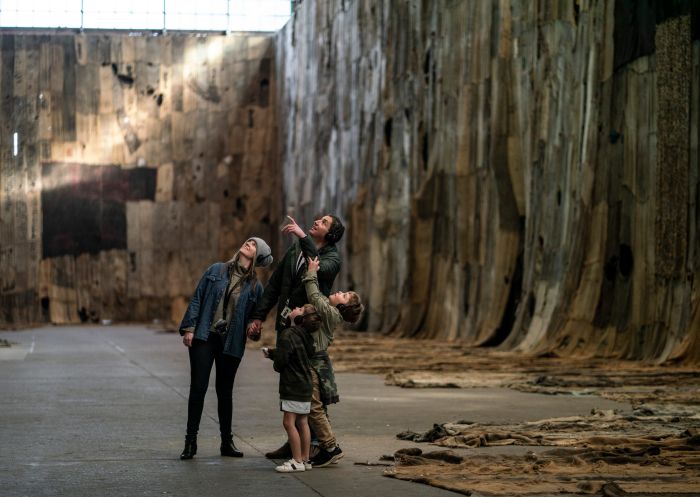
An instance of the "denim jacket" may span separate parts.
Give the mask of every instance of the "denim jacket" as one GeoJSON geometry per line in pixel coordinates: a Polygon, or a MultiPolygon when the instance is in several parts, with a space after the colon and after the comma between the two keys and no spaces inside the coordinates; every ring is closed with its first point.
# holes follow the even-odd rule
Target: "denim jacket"
{"type": "MultiPolygon", "coordinates": [[[[180,334],[184,334],[185,329],[194,327],[194,339],[207,340],[214,316],[219,302],[227,288],[229,280],[226,264],[220,262],[212,265],[205,271],[195,290],[179,328],[180,334]]],[[[223,352],[238,358],[242,358],[244,353],[246,340],[246,327],[251,315],[263,293],[263,288],[260,282],[256,281],[254,287],[249,281],[242,284],[234,316],[229,320],[223,352]]]]}

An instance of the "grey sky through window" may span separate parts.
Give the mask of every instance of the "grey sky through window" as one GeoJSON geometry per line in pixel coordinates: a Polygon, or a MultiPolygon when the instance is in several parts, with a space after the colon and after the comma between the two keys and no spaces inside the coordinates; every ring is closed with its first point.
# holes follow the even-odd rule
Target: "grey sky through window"
{"type": "Polygon", "coordinates": [[[188,0],[122,0],[118,2],[102,0],[0,0],[0,28],[48,28],[91,29],[159,30],[216,31],[276,31],[286,23],[291,13],[291,2],[287,0],[199,0],[195,2],[188,0]]]}

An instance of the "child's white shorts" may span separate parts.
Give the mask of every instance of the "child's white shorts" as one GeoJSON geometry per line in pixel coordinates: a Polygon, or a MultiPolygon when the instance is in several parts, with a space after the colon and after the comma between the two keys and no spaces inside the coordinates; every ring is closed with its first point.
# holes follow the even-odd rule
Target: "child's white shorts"
{"type": "Polygon", "coordinates": [[[311,402],[303,402],[288,400],[280,400],[280,410],[286,412],[294,413],[299,414],[309,414],[310,412],[311,402]]]}

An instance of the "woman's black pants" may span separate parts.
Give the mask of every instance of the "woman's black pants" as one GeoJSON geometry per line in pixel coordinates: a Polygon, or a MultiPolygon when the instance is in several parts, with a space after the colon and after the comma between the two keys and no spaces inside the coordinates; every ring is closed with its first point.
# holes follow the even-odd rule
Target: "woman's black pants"
{"type": "Polygon", "coordinates": [[[207,341],[194,339],[189,350],[189,354],[191,370],[191,380],[188,405],[187,436],[197,436],[202,415],[205,395],[208,387],[212,365],[216,363],[216,391],[218,403],[218,415],[221,435],[225,437],[232,433],[232,395],[235,376],[241,360],[235,357],[223,353],[224,337],[214,333],[210,333],[207,341]]]}

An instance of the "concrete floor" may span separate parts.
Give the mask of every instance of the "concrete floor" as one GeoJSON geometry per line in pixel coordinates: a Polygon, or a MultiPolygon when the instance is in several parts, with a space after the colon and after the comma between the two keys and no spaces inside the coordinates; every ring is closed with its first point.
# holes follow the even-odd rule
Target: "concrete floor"
{"type": "MultiPolygon", "coordinates": [[[[457,494],[422,485],[382,477],[383,467],[353,464],[367,462],[377,463],[380,456],[414,444],[396,440],[395,433],[409,429],[422,432],[436,423],[466,419],[476,421],[519,421],[588,413],[591,408],[624,408],[628,406],[594,397],[543,396],[500,389],[403,389],[385,386],[381,377],[363,374],[339,374],[337,378],[342,402],[330,408],[331,417],[346,457],[337,465],[296,475],[281,475],[274,472],[275,463],[264,458],[262,454],[277,447],[285,440],[277,398],[277,375],[253,342],[249,347],[237,377],[234,394],[234,428],[237,446],[246,453],[243,459],[221,458],[218,454],[218,432],[213,374],[200,431],[198,455],[191,462],[177,459],[183,444],[189,376],[188,357],[178,335],[158,332],[142,326],[47,327],[13,332],[0,332],[0,337],[15,343],[12,348],[0,348],[0,393],[2,400],[2,420],[0,426],[0,493],[4,496],[279,496],[444,496],[457,494]]],[[[427,444],[418,445],[425,451],[437,448],[427,444]]]]}

